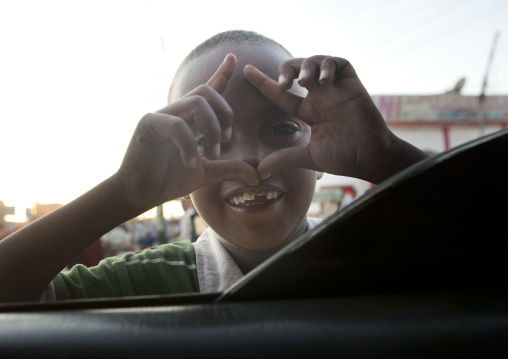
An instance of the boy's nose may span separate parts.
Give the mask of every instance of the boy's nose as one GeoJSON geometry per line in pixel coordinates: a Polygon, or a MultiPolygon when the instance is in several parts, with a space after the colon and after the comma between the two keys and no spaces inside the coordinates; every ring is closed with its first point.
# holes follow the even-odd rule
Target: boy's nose
{"type": "Polygon", "coordinates": [[[245,136],[237,136],[235,139],[234,135],[230,145],[230,153],[228,157],[232,159],[240,160],[245,162],[256,168],[263,158],[265,158],[268,154],[268,149],[259,141],[255,139],[251,138],[246,139],[245,136]]]}

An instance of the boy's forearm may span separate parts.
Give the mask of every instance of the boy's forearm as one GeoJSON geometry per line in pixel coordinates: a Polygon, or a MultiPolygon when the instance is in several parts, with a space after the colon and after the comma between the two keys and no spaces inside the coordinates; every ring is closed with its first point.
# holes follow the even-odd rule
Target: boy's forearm
{"type": "Polygon", "coordinates": [[[115,190],[113,176],[73,201],[57,210],[26,226],[0,242],[0,302],[38,300],[42,292],[49,282],[69,263],[92,243],[109,230],[131,218],[149,209],[135,208],[124,200],[120,193],[115,190]]]}
{"type": "Polygon", "coordinates": [[[373,183],[378,184],[401,171],[422,160],[430,156],[416,147],[397,137],[395,137],[394,148],[390,159],[385,166],[376,173],[370,181],[373,183]]]}

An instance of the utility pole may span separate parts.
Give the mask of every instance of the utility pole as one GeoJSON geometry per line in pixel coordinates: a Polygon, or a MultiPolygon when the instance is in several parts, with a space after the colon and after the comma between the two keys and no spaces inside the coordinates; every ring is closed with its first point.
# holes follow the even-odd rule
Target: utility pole
{"type": "Polygon", "coordinates": [[[158,244],[163,244],[167,243],[166,227],[164,215],[163,210],[163,204],[162,204],[156,207],[156,215],[155,230],[158,242],[158,244]]]}
{"type": "Polygon", "coordinates": [[[497,31],[494,36],[492,45],[487,64],[486,72],[485,73],[481,93],[479,97],[479,132],[480,136],[483,136],[485,132],[485,120],[486,120],[484,104],[486,96],[485,92],[487,87],[488,77],[493,59],[498,38],[499,38],[499,31],[497,31]]]}

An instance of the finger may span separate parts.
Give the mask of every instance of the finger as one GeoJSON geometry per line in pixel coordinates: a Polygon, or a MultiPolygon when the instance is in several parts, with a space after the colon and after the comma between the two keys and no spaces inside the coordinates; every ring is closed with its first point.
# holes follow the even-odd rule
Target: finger
{"type": "Polygon", "coordinates": [[[336,63],[332,57],[328,57],[322,60],[320,68],[319,81],[320,84],[327,84],[332,82],[337,68],[336,63]]]}
{"type": "MultiPolygon", "coordinates": [[[[208,98],[195,94],[197,92],[195,88],[190,94],[186,95],[179,100],[157,112],[168,113],[183,118],[194,133],[194,137],[199,134],[202,134],[204,138],[203,143],[206,156],[212,159],[218,159],[220,156],[220,144],[222,132],[219,117],[224,121],[232,123],[232,111],[230,107],[221,96],[211,89],[208,98]]],[[[202,85],[197,88],[207,87],[206,85],[202,85]]]]}
{"type": "Polygon", "coordinates": [[[320,83],[326,83],[331,82],[339,79],[354,78],[358,77],[355,70],[349,61],[343,58],[335,57],[330,57],[323,59],[321,66],[320,83]]]}
{"type": "Polygon", "coordinates": [[[320,67],[324,59],[328,57],[323,55],[317,55],[304,59],[300,66],[300,70],[298,78],[298,83],[299,85],[308,89],[317,84],[318,84],[320,76],[320,67]]]}
{"type": "Polygon", "coordinates": [[[252,186],[258,185],[260,180],[257,170],[246,162],[239,160],[226,160],[212,161],[204,160],[205,168],[205,178],[206,184],[210,184],[230,180],[239,181],[252,186]]]}
{"type": "Polygon", "coordinates": [[[285,148],[271,153],[260,162],[257,168],[258,173],[260,178],[263,180],[267,178],[277,171],[292,168],[302,168],[314,170],[318,170],[315,165],[308,151],[307,147],[293,147],[291,148],[285,148]]]}
{"type": "Polygon", "coordinates": [[[297,81],[300,86],[308,88],[317,81],[318,77],[319,67],[318,60],[320,63],[320,59],[316,57],[311,57],[303,60],[301,64],[297,81]]]}
{"type": "Polygon", "coordinates": [[[230,53],[225,58],[223,62],[219,66],[217,70],[208,81],[209,82],[205,83],[211,87],[221,95],[225,89],[230,78],[233,73],[236,66],[237,60],[235,55],[230,53]]]}
{"type": "Polygon", "coordinates": [[[212,87],[208,85],[201,85],[196,88],[188,93],[183,97],[189,97],[198,95],[206,99],[206,100],[212,108],[215,113],[220,125],[221,131],[221,142],[229,142],[231,138],[232,130],[232,126],[234,115],[233,111],[230,106],[224,98],[216,91],[212,87]]]}
{"type": "Polygon", "coordinates": [[[181,118],[171,115],[159,113],[152,113],[144,116],[139,123],[137,128],[138,136],[138,141],[150,144],[160,144],[169,140],[179,149],[182,162],[186,168],[195,168],[197,161],[197,144],[194,134],[185,121],[181,118]]]}
{"type": "Polygon", "coordinates": [[[250,65],[246,65],[244,69],[244,75],[250,83],[262,93],[266,97],[284,111],[295,116],[303,99],[303,98],[287,91],[282,88],[273,80],[256,68],[250,65]]]}
{"type": "Polygon", "coordinates": [[[295,59],[291,59],[285,61],[279,65],[279,74],[278,83],[280,88],[287,90],[291,88],[293,84],[293,80],[296,79],[299,73],[300,65],[304,58],[296,58],[295,59]]]}

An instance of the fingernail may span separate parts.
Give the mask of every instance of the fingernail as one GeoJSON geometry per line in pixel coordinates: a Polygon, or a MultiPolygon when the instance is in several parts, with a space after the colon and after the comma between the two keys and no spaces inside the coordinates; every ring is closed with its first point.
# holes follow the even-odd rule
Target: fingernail
{"type": "Polygon", "coordinates": [[[328,75],[326,70],[323,69],[320,74],[319,82],[320,81],[321,81],[327,78],[328,75]]]}
{"type": "Polygon", "coordinates": [[[196,168],[197,164],[197,157],[194,157],[190,159],[188,164],[191,169],[192,169],[196,168]]]}
{"type": "Polygon", "coordinates": [[[305,70],[301,70],[299,74],[298,82],[299,82],[303,80],[304,80],[307,75],[307,71],[305,70]]]}
{"type": "Polygon", "coordinates": [[[223,135],[225,141],[228,142],[231,140],[232,134],[232,126],[229,126],[228,128],[224,130],[223,135]]]}
{"type": "Polygon", "coordinates": [[[279,85],[284,83],[285,81],[286,83],[286,76],[284,74],[280,74],[278,79],[278,83],[279,85]]]}
{"type": "Polygon", "coordinates": [[[218,160],[220,157],[220,143],[216,143],[218,144],[215,144],[213,148],[212,153],[214,157],[214,159],[218,160]]]}

